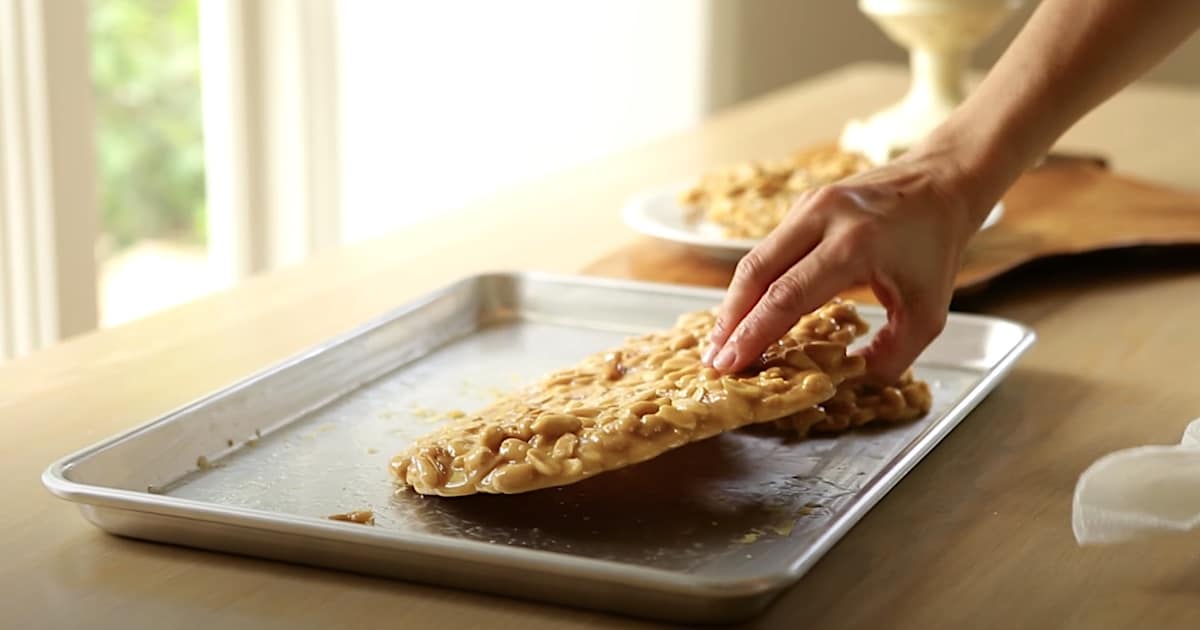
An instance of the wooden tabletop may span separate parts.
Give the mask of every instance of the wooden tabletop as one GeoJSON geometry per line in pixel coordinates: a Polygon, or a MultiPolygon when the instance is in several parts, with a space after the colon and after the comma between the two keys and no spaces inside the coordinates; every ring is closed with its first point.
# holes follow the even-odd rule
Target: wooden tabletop
{"type": "MultiPolygon", "coordinates": [[[[462,275],[493,269],[579,270],[633,237],[618,221],[617,208],[632,193],[732,160],[782,153],[833,136],[847,116],[867,114],[902,94],[906,76],[897,68],[863,64],[835,72],[721,114],[695,130],[562,174],[389,237],[245,283],[226,292],[126,326],[86,336],[0,367],[0,488],[8,506],[0,515],[0,608],[5,628],[158,627],[286,628],[351,626],[533,629],[657,627],[648,623],[559,607],[120,539],[88,525],[72,505],[49,496],[37,478],[50,461],[214,390],[462,275]]],[[[1176,442],[1186,422],[1200,413],[1200,393],[1194,359],[1200,352],[1200,265],[1194,252],[1162,259],[1107,257],[1082,266],[1054,263],[1005,281],[964,306],[1031,324],[1041,339],[1007,380],[835,547],[802,582],[749,627],[849,628],[1024,627],[1200,627],[1200,537],[1195,534],[1112,548],[1078,548],[1071,535],[1070,502],[1075,479],[1088,464],[1106,452],[1139,444],[1176,442]]],[[[1200,146],[1200,92],[1141,85],[1120,95],[1067,135],[1065,149],[1104,153],[1116,170],[1181,187],[1200,181],[1195,147],[1200,146]]]]}

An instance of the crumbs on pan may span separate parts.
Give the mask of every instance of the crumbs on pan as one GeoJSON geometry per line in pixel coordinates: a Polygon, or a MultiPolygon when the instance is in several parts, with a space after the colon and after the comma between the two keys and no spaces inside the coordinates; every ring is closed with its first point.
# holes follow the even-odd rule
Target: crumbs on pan
{"type": "MultiPolygon", "coordinates": [[[[792,517],[782,519],[776,522],[768,524],[761,528],[755,528],[732,541],[736,544],[752,544],[756,542],[764,535],[769,533],[781,537],[787,537],[791,535],[799,520],[811,514],[824,507],[820,504],[810,502],[801,507],[792,517]]],[[[713,525],[718,525],[714,520],[713,525]]]]}
{"type": "Polygon", "coordinates": [[[768,525],[768,529],[778,536],[783,537],[789,537],[797,523],[793,520],[789,519],[768,525]]]}
{"type": "Polygon", "coordinates": [[[751,544],[756,542],[760,538],[761,534],[758,530],[753,530],[734,540],[735,544],[751,544]]]}
{"type": "Polygon", "coordinates": [[[803,505],[795,516],[800,517],[806,516],[813,513],[819,509],[824,507],[823,505],[816,503],[810,502],[803,505]]]}
{"type": "Polygon", "coordinates": [[[375,522],[374,513],[370,510],[358,510],[344,513],[331,515],[325,518],[335,521],[374,526],[375,522]]]}

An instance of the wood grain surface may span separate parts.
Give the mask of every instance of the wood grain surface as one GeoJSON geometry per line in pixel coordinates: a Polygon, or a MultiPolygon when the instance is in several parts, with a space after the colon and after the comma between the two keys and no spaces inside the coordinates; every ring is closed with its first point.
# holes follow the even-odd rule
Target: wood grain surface
{"type": "MultiPolygon", "coordinates": [[[[634,193],[729,162],[781,152],[826,138],[848,117],[865,115],[899,98],[908,83],[904,68],[859,64],[719,114],[696,129],[500,194],[445,217],[278,272],[141,321],[88,335],[0,367],[0,543],[0,628],[234,628],[279,629],[356,627],[554,630],[666,627],[599,613],[110,537],[87,523],[72,505],[48,495],[37,479],[49,462],[246,376],[465,274],[503,268],[573,273],[624,245],[632,236],[620,223],[618,209],[634,193]]],[[[1050,260],[1003,277],[966,307],[1032,324],[1041,338],[1008,379],[832,549],[802,582],[747,628],[1200,628],[1200,539],[1194,533],[1118,547],[1079,548],[1071,535],[1070,502],[1075,479],[1096,457],[1139,444],[1177,442],[1185,423],[1200,413],[1196,360],[1200,353],[1200,277],[1194,252],[1166,259],[1123,252],[1079,264],[1050,260]]],[[[1115,171],[1179,188],[1197,182],[1195,147],[1200,146],[1200,92],[1143,84],[1119,95],[1071,131],[1061,148],[1108,156],[1115,171]]]]}

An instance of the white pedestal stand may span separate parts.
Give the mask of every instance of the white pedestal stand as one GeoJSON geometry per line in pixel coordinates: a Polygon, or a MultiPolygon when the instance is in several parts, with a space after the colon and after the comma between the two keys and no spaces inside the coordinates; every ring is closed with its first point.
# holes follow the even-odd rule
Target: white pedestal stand
{"type": "Polygon", "coordinates": [[[863,154],[878,165],[906,150],[940,124],[965,97],[965,73],[971,53],[989,35],[1021,4],[1021,0],[859,0],[859,9],[879,25],[889,38],[910,51],[911,84],[907,95],[898,103],[863,120],[851,120],[840,138],[841,148],[863,154]]]}

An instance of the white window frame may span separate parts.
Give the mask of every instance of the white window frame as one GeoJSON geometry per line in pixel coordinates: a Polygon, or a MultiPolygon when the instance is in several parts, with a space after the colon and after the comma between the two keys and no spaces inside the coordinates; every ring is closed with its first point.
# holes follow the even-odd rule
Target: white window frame
{"type": "Polygon", "coordinates": [[[231,284],[251,274],[296,263],[340,243],[337,43],[336,0],[264,0],[256,3],[239,0],[205,0],[200,3],[200,30],[210,258],[223,284],[231,284]]]}
{"type": "MultiPolygon", "coordinates": [[[[300,261],[340,243],[337,42],[337,0],[203,0],[199,3],[210,258],[222,282],[229,285],[250,274],[300,261]]],[[[0,360],[18,356],[96,327],[98,321],[96,243],[99,227],[93,105],[87,0],[5,0],[0,3],[0,133],[0,360]]]]}
{"type": "Polygon", "coordinates": [[[0,3],[0,136],[0,359],[19,356],[96,326],[98,309],[95,243],[99,223],[94,156],[94,110],[89,60],[88,3],[84,0],[6,0],[0,3]]]}

